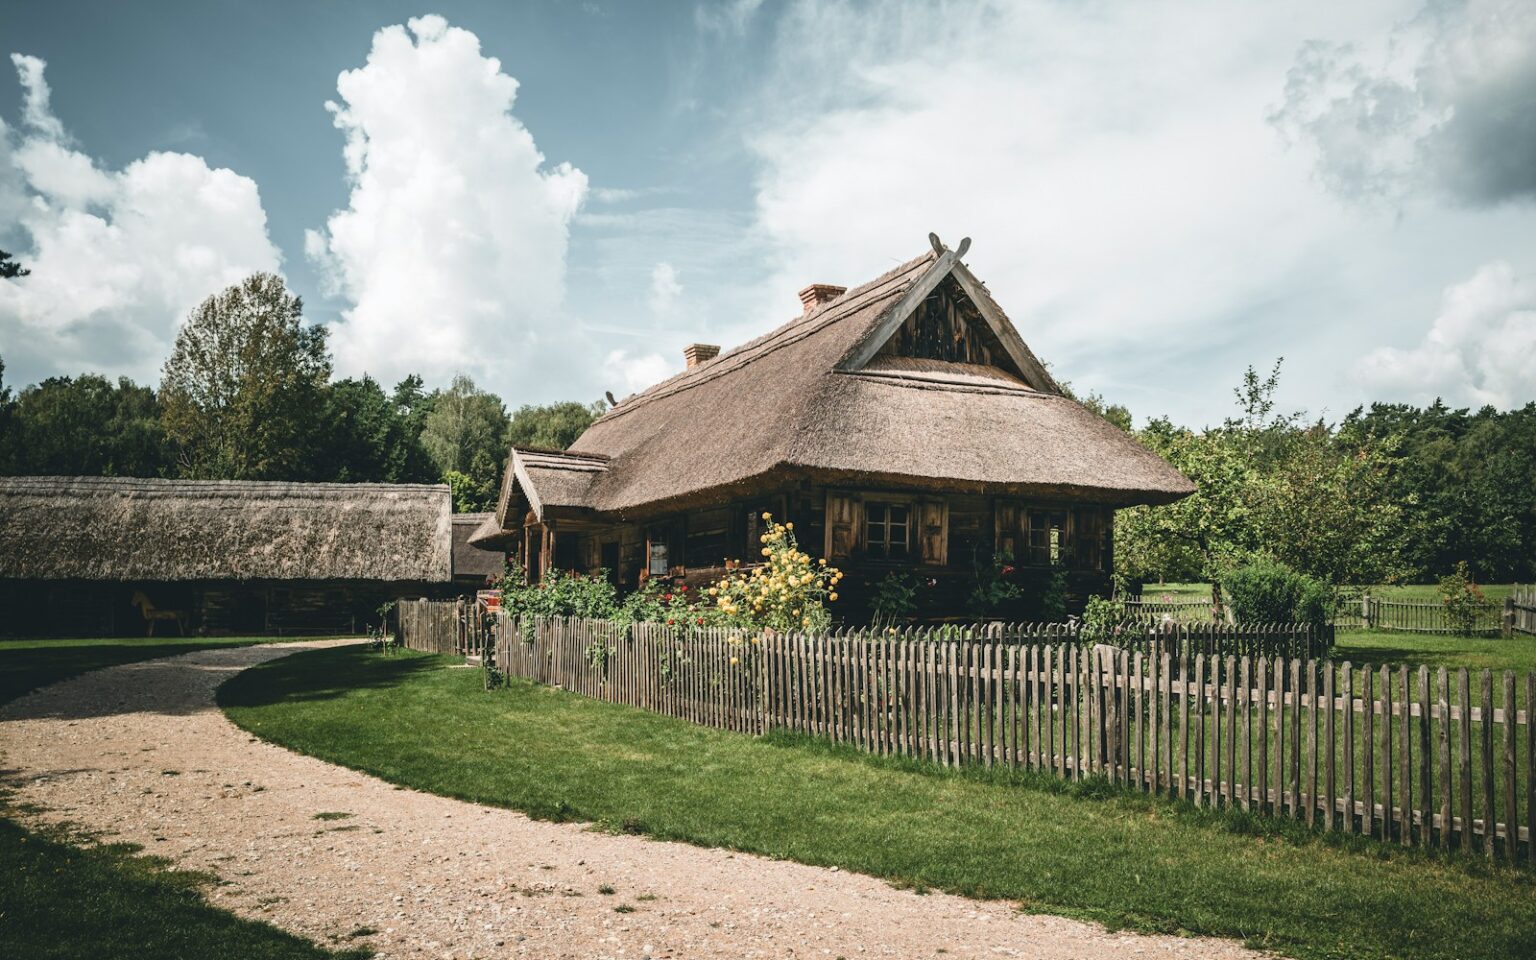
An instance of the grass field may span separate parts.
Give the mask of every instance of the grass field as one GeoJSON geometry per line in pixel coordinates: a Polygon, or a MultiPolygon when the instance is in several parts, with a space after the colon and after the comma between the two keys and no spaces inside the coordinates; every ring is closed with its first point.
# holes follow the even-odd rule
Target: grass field
{"type": "MultiPolygon", "coordinates": [[[[1145,584],[1141,595],[1148,600],[1156,600],[1168,596],[1175,600],[1210,600],[1212,586],[1208,583],[1182,583],[1178,584],[1145,584]]],[[[1375,585],[1369,588],[1371,595],[1386,600],[1427,602],[1441,599],[1437,584],[1422,585],[1375,585]]],[[[1509,597],[1516,586],[1511,584],[1479,585],[1486,598],[1491,601],[1500,602],[1509,597]]]]}
{"type": "Polygon", "coordinates": [[[1536,875],[1463,858],[1440,860],[1383,844],[1310,833],[1298,827],[1118,792],[1097,781],[1075,784],[1006,771],[947,771],[917,762],[883,759],[784,734],[752,739],[522,683],[488,695],[477,672],[446,669],[450,659],[411,654],[385,658],[355,648],[299,654],[237,676],[221,690],[221,702],[233,720],[260,737],[415,788],[526,811],[538,817],[592,821],[599,827],[758,853],[881,876],[898,885],[1015,900],[1026,910],[1098,920],[1114,927],[1233,936],[1285,954],[1308,958],[1498,958],[1536,955],[1536,875]]]}
{"type": "Polygon", "coordinates": [[[1334,661],[1348,660],[1356,664],[1389,664],[1426,665],[1434,669],[1442,666],[1452,669],[1463,666],[1472,669],[1512,670],[1522,673],[1536,671],[1536,636],[1492,637],[1464,637],[1358,630],[1339,630],[1333,654],[1334,661]]]}
{"type": "MultiPolygon", "coordinates": [[[[5,814],[14,813],[6,797],[0,792],[0,864],[4,864],[4,882],[0,882],[0,957],[34,960],[95,960],[108,957],[141,960],[221,960],[232,957],[255,960],[331,960],[368,957],[369,950],[331,951],[259,922],[245,920],[207,904],[200,893],[213,877],[169,869],[162,859],[138,855],[136,845],[89,843],[89,838],[61,830],[42,832],[26,829],[5,814]]],[[[172,639],[0,640],[0,705],[34,689],[88,670],[209,648],[269,642],[271,638],[172,639]]]]}

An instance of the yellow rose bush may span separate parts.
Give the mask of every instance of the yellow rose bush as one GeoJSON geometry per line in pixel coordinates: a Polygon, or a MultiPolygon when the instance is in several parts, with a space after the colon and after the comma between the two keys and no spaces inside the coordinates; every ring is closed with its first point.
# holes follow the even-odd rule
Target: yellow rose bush
{"type": "Polygon", "coordinates": [[[837,600],[837,587],[843,576],[841,571],[827,565],[825,560],[814,560],[798,547],[792,523],[775,523],[769,513],[763,513],[767,528],[760,538],[763,565],[726,577],[708,590],[708,596],[713,600],[718,620],[732,625],[788,631],[825,629],[830,623],[831,617],[826,605],[837,600]]]}

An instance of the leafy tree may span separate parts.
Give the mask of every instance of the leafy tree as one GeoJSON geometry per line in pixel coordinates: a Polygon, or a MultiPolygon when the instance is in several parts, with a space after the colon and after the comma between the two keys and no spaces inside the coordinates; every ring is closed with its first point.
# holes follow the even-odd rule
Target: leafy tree
{"type": "Polygon", "coordinates": [[[1280,376],[1278,363],[1266,378],[1249,369],[1236,393],[1239,413],[1218,427],[1196,432],[1158,418],[1137,435],[1141,442],[1170,461],[1197,484],[1196,494],[1168,506],[1125,509],[1117,515],[1115,533],[1121,572],[1134,579],[1170,578],[1220,581],[1224,572],[1259,555],[1270,555],[1305,573],[1332,583],[1371,583],[1400,576],[1401,510],[1388,484],[1394,458],[1381,444],[1344,441],[1324,423],[1305,424],[1298,413],[1275,413],[1274,393],[1280,376]]]}
{"type": "Polygon", "coordinates": [[[258,272],[197,306],[178,333],[172,354],[165,364],[161,388],[165,432],[177,446],[181,473],[192,478],[253,479],[291,479],[305,477],[311,465],[315,412],[323,408],[324,392],[331,370],[325,328],[303,325],[301,300],[287,290],[280,276],[258,272]]]}
{"type": "Polygon", "coordinates": [[[462,475],[456,498],[468,511],[487,509],[494,504],[506,455],[506,436],[509,422],[502,401],[493,394],[480,390],[469,376],[454,377],[449,389],[435,394],[424,420],[421,442],[446,482],[450,472],[462,475]]]}
{"type": "Polygon", "coordinates": [[[0,279],[12,279],[30,275],[30,270],[23,267],[20,262],[15,260],[12,255],[4,250],[0,250],[0,279]]]}
{"type": "Polygon", "coordinates": [[[39,475],[88,475],[161,476],[171,464],[154,390],[122,377],[115,385],[103,376],[88,374],[77,377],[54,377],[25,389],[15,403],[11,415],[17,446],[6,467],[13,473],[39,475]]]}
{"type": "Polygon", "coordinates": [[[585,404],[573,401],[542,405],[523,405],[512,415],[507,434],[508,445],[561,450],[568,448],[607,408],[603,400],[585,404]]]}
{"type": "Polygon", "coordinates": [[[413,390],[419,392],[420,377],[409,377],[392,396],[387,396],[380,385],[370,377],[338,381],[327,387],[323,420],[325,442],[321,444],[313,466],[315,479],[344,482],[433,482],[439,478],[435,467],[421,443],[420,417],[412,416],[413,390]]]}
{"type": "Polygon", "coordinates": [[[8,475],[18,472],[15,467],[20,454],[19,431],[16,415],[16,402],[11,389],[4,381],[4,360],[0,357],[0,475],[8,475]]]}

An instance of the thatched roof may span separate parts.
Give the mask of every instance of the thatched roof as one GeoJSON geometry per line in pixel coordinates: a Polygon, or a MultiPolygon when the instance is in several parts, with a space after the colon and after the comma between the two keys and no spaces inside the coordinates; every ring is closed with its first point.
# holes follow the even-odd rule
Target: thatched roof
{"type": "MultiPolygon", "coordinates": [[[[675,501],[722,496],[775,474],[812,474],[830,482],[871,483],[1079,498],[1112,505],[1169,502],[1195,489],[1178,470],[1063,393],[980,282],[952,252],[933,239],[934,249],[758,338],[625,399],[595,422],[565,454],[599,458],[578,484],[560,484],[556,498],[600,512],[651,511],[675,501]],[[880,352],[913,309],[939,286],[979,316],[992,365],[892,357],[880,352]]],[[[542,474],[508,468],[534,507],[546,496],[542,474]]],[[[507,513],[505,489],[501,521],[516,523],[507,513]]]]}
{"type": "Polygon", "coordinates": [[[534,448],[513,447],[510,452],[499,500],[497,514],[507,526],[518,526],[522,516],[531,509],[541,519],[547,510],[553,508],[583,509],[589,506],[589,492],[593,484],[607,470],[607,458],[601,455],[585,455],[534,448]]]}
{"type": "Polygon", "coordinates": [[[452,572],[455,579],[473,578],[478,579],[500,575],[503,571],[505,553],[497,546],[478,546],[474,535],[489,523],[495,526],[496,533],[501,533],[493,512],[456,514],[452,515],[452,572]]]}
{"type": "Polygon", "coordinates": [[[451,502],[447,486],[371,484],[316,484],[77,477],[0,477],[0,578],[131,581],[248,580],[350,580],[447,582],[451,577],[451,502]]]}

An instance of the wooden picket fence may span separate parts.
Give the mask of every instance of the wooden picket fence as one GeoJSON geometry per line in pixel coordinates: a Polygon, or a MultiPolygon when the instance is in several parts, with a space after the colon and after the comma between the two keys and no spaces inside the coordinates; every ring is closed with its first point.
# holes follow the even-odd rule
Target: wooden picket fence
{"type": "MultiPolygon", "coordinates": [[[[1102,776],[1117,784],[1198,804],[1297,819],[1316,827],[1531,865],[1536,824],[1535,675],[1335,663],[1325,658],[1332,634],[1292,626],[1188,625],[1166,630],[1125,629],[1112,645],[1081,642],[1075,624],[997,624],[877,633],[773,634],[560,618],[519,622],[501,617],[487,624],[495,667],[505,674],[720,729],[752,734],[786,728],[879,753],[920,758],[946,765],[1007,765],[1074,779],[1102,776]]],[[[454,603],[401,604],[401,628],[412,648],[458,653],[466,632],[454,603]]]]}
{"type": "Polygon", "coordinates": [[[404,647],[425,652],[461,655],[468,657],[482,656],[493,644],[495,621],[482,615],[476,603],[470,600],[439,601],[416,599],[397,601],[398,639],[404,647]]]}
{"type": "MultiPolygon", "coordinates": [[[[1445,605],[1437,601],[1407,601],[1391,600],[1366,595],[1342,601],[1332,621],[1341,627],[1430,634],[1451,635],[1459,632],[1460,626],[1453,622],[1445,605]]],[[[1497,635],[1505,629],[1505,605],[1495,601],[1489,601],[1478,605],[1471,633],[1486,636],[1497,635]]]]}
{"type": "Polygon", "coordinates": [[[1114,601],[1130,619],[1145,620],[1160,620],[1169,619],[1182,622],[1218,622],[1225,619],[1224,611],[1209,599],[1193,599],[1171,600],[1148,599],[1145,594],[1116,597],[1114,601]]]}
{"type": "Polygon", "coordinates": [[[1536,635],[1536,588],[1525,588],[1517,587],[1506,602],[1505,618],[1510,634],[1519,633],[1529,635],[1536,635]]]}

